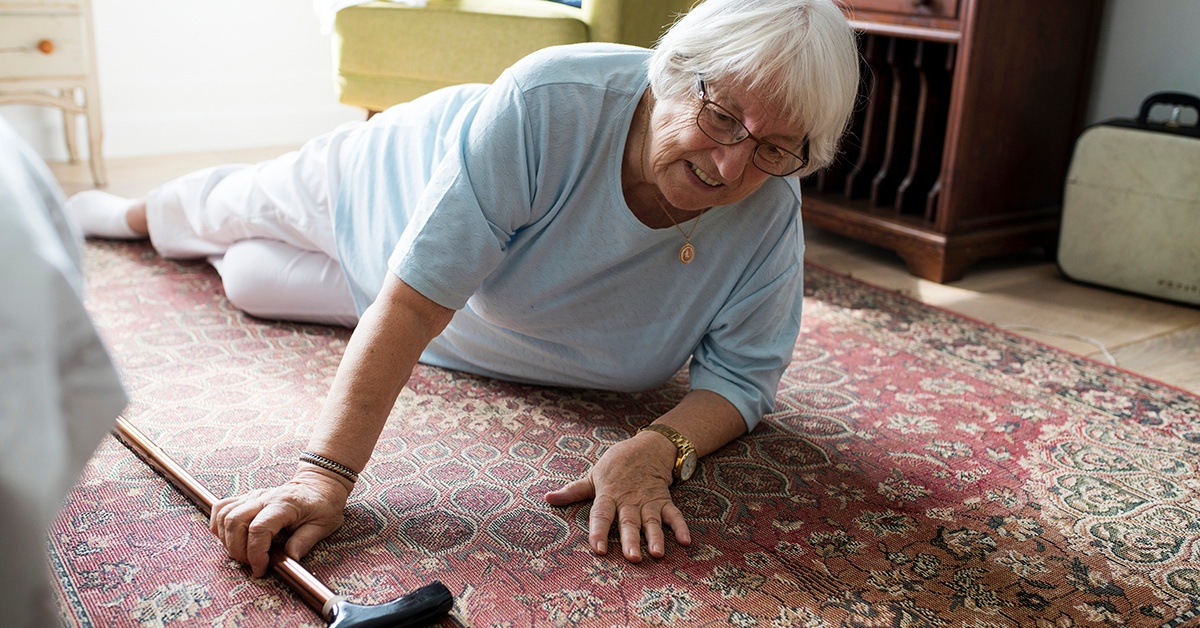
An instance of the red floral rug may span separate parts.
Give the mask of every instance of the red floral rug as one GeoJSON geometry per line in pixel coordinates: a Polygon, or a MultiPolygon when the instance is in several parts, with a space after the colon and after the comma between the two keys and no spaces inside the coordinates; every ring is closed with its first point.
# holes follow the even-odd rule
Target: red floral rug
{"type": "MultiPolygon", "coordinates": [[[[1192,626],[1200,619],[1200,398],[814,268],[807,274],[804,330],[773,414],[754,432],[704,460],[698,477],[674,490],[693,530],[694,545],[637,565],[586,550],[587,505],[554,509],[540,499],[545,491],[577,476],[603,450],[668,408],[686,391],[682,379],[657,390],[632,395],[519,386],[425,366],[416,370],[349,505],[348,524],[303,561],[332,590],[359,603],[382,603],[437,578],[457,596],[448,626],[640,626],[645,625],[999,627],[1192,626]]],[[[125,415],[218,495],[280,482],[291,474],[348,337],[346,330],[258,321],[232,310],[208,266],[162,261],[144,245],[94,243],[88,247],[89,304],[135,399],[125,415]]],[[[111,437],[99,448],[50,533],[49,548],[65,623],[84,626],[321,626],[324,622],[275,578],[250,579],[207,531],[206,518],[111,437]]]]}

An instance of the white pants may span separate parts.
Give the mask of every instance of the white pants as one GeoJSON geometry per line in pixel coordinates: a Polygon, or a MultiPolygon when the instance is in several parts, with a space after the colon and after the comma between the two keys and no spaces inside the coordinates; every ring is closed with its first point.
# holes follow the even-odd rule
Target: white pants
{"type": "Polygon", "coordinates": [[[258,317],[354,327],[359,318],[338,260],[333,231],[331,190],[336,189],[342,139],[362,122],[353,122],[308,142],[301,149],[255,165],[231,165],[209,168],[172,180],[149,193],[146,200],[151,242],[161,256],[168,258],[206,258],[220,273],[228,300],[239,309],[258,317]]]}

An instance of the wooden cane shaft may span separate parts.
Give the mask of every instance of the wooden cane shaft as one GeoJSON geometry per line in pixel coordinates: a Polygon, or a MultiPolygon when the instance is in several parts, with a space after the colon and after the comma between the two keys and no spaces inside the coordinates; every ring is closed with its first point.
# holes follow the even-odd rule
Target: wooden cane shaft
{"type": "MultiPolygon", "coordinates": [[[[122,417],[117,417],[115,435],[194,503],[206,516],[210,516],[217,498],[143,433],[122,417]]],[[[270,556],[270,566],[276,574],[297,592],[305,602],[327,620],[327,604],[337,596],[297,561],[287,556],[281,548],[273,546],[270,556]]]]}

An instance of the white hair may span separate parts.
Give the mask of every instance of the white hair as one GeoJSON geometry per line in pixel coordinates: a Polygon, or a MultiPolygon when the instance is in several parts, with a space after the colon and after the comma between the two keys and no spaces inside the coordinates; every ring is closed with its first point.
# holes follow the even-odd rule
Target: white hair
{"type": "Polygon", "coordinates": [[[797,174],[803,177],[832,163],[856,102],[860,68],[856,35],[834,0],[705,0],[686,13],[661,37],[649,63],[650,86],[657,98],[676,100],[689,96],[699,79],[712,84],[734,84],[751,90],[781,111],[787,123],[803,133],[808,143],[809,164],[797,174]]]}

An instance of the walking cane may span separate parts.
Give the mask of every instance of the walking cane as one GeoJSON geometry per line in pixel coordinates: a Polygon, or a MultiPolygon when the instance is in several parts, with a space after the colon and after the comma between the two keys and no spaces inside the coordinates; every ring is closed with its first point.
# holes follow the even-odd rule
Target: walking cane
{"type": "MultiPolygon", "coordinates": [[[[453,605],[453,596],[442,583],[435,581],[387,603],[376,605],[358,605],[336,595],[298,562],[285,554],[282,548],[275,546],[270,553],[270,568],[298,593],[304,601],[324,618],[331,628],[364,628],[423,625],[447,613],[453,605]]],[[[144,434],[122,417],[117,417],[114,435],[173,485],[208,516],[217,498],[144,434]]]]}

